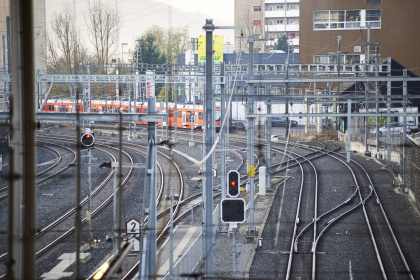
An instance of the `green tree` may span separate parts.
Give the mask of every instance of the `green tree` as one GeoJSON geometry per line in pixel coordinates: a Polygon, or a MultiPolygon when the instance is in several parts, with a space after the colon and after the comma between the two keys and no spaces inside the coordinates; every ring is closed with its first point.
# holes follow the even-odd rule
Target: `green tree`
{"type": "Polygon", "coordinates": [[[157,45],[155,37],[151,34],[145,34],[138,40],[136,48],[137,52],[134,52],[134,61],[141,61],[142,63],[153,64],[162,64],[166,63],[166,56],[159,51],[157,45]],[[140,57],[137,56],[141,56],[140,60],[140,57]]]}
{"type": "Polygon", "coordinates": [[[278,38],[276,45],[276,50],[281,50],[287,53],[289,48],[289,46],[288,39],[286,35],[282,35],[282,36],[278,38]]]}
{"type": "Polygon", "coordinates": [[[155,25],[148,29],[137,42],[136,52],[134,52],[134,61],[145,63],[161,64],[165,63],[169,64],[173,64],[178,55],[184,53],[191,48],[190,38],[189,36],[188,27],[183,27],[175,28],[173,27],[166,29],[155,25]],[[161,54],[165,58],[165,62],[158,62],[161,60],[156,56],[150,56],[149,50],[155,51],[156,48],[156,53],[161,54]],[[143,48],[148,47],[148,50],[143,48]]]}

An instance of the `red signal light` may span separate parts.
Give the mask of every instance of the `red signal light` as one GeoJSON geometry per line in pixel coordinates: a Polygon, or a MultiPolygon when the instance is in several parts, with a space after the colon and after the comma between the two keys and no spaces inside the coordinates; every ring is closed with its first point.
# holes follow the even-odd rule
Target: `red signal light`
{"type": "Polygon", "coordinates": [[[235,186],[236,184],[236,182],[235,181],[231,181],[231,186],[235,186]]]}
{"type": "Polygon", "coordinates": [[[94,135],[90,133],[83,133],[81,139],[82,148],[93,148],[94,144],[94,135]]]}

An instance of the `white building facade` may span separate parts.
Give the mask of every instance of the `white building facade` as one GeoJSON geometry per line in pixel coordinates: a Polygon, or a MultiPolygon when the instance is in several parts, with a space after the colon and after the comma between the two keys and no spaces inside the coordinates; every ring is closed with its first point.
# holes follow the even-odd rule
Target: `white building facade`
{"type": "Polygon", "coordinates": [[[235,0],[234,13],[235,25],[243,26],[242,30],[235,30],[235,51],[241,50],[247,52],[247,37],[253,34],[255,38],[265,41],[259,41],[254,44],[254,52],[268,52],[274,49],[278,39],[285,36],[289,39],[290,51],[299,52],[299,33],[300,11],[300,0],[235,0]]]}

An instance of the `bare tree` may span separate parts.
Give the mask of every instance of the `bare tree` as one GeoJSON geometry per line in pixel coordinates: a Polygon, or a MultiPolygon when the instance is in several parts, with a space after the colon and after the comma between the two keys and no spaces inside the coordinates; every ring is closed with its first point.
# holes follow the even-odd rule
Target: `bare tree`
{"type": "Polygon", "coordinates": [[[85,21],[89,32],[89,39],[94,48],[94,56],[97,64],[99,65],[108,63],[111,57],[116,52],[119,39],[119,34],[121,27],[121,21],[117,10],[104,4],[102,0],[96,0],[92,5],[89,1],[89,10],[88,15],[85,21]]]}
{"type": "Polygon", "coordinates": [[[77,71],[81,69],[86,61],[87,51],[85,47],[83,46],[79,32],[75,28],[75,22],[67,5],[63,10],[53,16],[50,27],[49,27],[46,38],[47,54],[47,63],[49,68],[55,70],[63,70],[68,72],[77,71]]]}
{"type": "MultiPolygon", "coordinates": [[[[87,50],[82,43],[80,34],[75,27],[75,21],[68,6],[64,6],[63,10],[53,16],[50,26],[48,26],[46,37],[46,56],[47,66],[50,71],[60,71],[70,73],[80,72],[87,60],[87,50]]],[[[61,95],[73,90],[70,85],[64,84],[55,84],[52,95],[61,95]]]]}
{"type": "MultiPolygon", "coordinates": [[[[259,39],[260,37],[264,37],[264,24],[262,16],[262,13],[256,13],[251,11],[252,7],[247,6],[242,9],[242,13],[238,13],[242,16],[236,19],[239,23],[234,23],[242,26],[242,30],[235,30],[235,34],[236,40],[235,47],[238,51],[240,50],[245,53],[249,52],[249,47],[248,40],[249,36],[253,35],[255,39],[259,39]]],[[[254,44],[254,48],[259,48],[263,49],[264,44],[260,41],[256,41],[254,44]]]]}

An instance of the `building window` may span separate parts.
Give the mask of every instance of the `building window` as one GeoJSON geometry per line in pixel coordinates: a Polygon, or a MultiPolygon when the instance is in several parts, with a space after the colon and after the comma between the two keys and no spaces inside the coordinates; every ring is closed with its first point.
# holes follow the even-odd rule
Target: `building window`
{"type": "Polygon", "coordinates": [[[346,27],[347,29],[360,28],[361,15],[361,11],[359,10],[348,10],[350,11],[346,11],[346,27]]]}
{"type": "Polygon", "coordinates": [[[289,22],[289,24],[296,24],[296,19],[290,19],[289,22]]]}
{"type": "Polygon", "coordinates": [[[273,25],[273,21],[271,20],[270,19],[268,23],[270,24],[268,25],[273,25]]]}
{"type": "Polygon", "coordinates": [[[253,6],[253,10],[254,12],[258,12],[261,11],[261,6],[253,6]]]}
{"type": "Polygon", "coordinates": [[[283,20],[276,20],[276,24],[283,24],[283,20]]]}
{"type": "Polygon", "coordinates": [[[283,10],[283,5],[280,5],[276,6],[276,9],[279,10],[283,10]]]}
{"type": "Polygon", "coordinates": [[[256,26],[261,26],[261,20],[253,20],[253,25],[256,26]]]}
{"type": "Polygon", "coordinates": [[[381,10],[377,9],[378,10],[344,10],[318,11],[314,11],[314,30],[323,30],[328,29],[332,30],[337,29],[353,29],[366,28],[368,24],[373,28],[381,28],[381,10]]]}
{"type": "Polygon", "coordinates": [[[269,11],[273,11],[273,7],[271,5],[269,8],[269,11]]]}
{"type": "Polygon", "coordinates": [[[375,28],[381,27],[381,10],[366,10],[366,26],[370,25],[370,27],[375,28]]]}
{"type": "Polygon", "coordinates": [[[289,8],[289,10],[295,10],[296,8],[296,6],[294,5],[290,5],[289,8]]]}
{"type": "MultiPolygon", "coordinates": [[[[337,62],[337,56],[335,55],[314,55],[313,58],[313,62],[319,64],[336,64],[337,62]]],[[[355,64],[360,63],[360,55],[354,54],[347,54],[345,55],[341,55],[340,58],[340,63],[345,64],[355,64]]]]}
{"type": "Polygon", "coordinates": [[[372,6],[381,5],[381,0],[366,0],[366,6],[372,6]]]}

